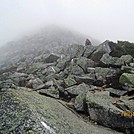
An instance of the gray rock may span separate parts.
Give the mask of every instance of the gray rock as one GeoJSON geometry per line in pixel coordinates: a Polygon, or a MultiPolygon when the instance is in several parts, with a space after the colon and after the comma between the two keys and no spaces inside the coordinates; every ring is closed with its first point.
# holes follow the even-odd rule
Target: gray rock
{"type": "Polygon", "coordinates": [[[75,58],[80,57],[83,55],[84,51],[84,46],[75,44],[70,46],[69,46],[66,52],[66,54],[70,56],[71,58],[75,58]]]}
{"type": "Polygon", "coordinates": [[[60,57],[58,55],[54,54],[50,54],[46,56],[43,58],[43,61],[46,63],[52,63],[57,61],[60,57]]]}
{"type": "Polygon", "coordinates": [[[115,65],[124,65],[129,64],[133,61],[133,57],[130,55],[122,55],[121,57],[117,59],[115,65]]]}
{"type": "Polygon", "coordinates": [[[86,46],[85,45],[83,57],[87,57],[87,58],[91,56],[91,55],[96,49],[97,48],[91,45],[89,46],[90,45],[86,46]]]}
{"type": "Polygon", "coordinates": [[[133,85],[134,87],[134,74],[124,73],[120,76],[119,80],[120,84],[127,85],[133,85]]]}
{"type": "Polygon", "coordinates": [[[115,65],[116,61],[118,58],[117,57],[113,57],[111,56],[107,53],[105,53],[100,60],[100,62],[101,62],[106,65],[115,65]]]}
{"type": "Polygon", "coordinates": [[[77,83],[74,79],[70,78],[68,78],[64,79],[64,81],[65,87],[69,87],[77,84],[77,83]]]}
{"type": "Polygon", "coordinates": [[[100,60],[103,55],[103,54],[108,53],[108,54],[112,51],[109,43],[111,42],[107,40],[106,41],[99,45],[95,51],[94,51],[90,57],[90,59],[91,59],[97,62],[100,61],[100,60]]]}
{"type": "Polygon", "coordinates": [[[95,74],[85,74],[87,75],[78,76],[74,76],[74,78],[77,82],[78,83],[83,83],[81,82],[88,84],[88,85],[92,85],[95,81],[96,79],[95,78],[95,74]]]}
{"type": "Polygon", "coordinates": [[[28,84],[27,82],[27,87],[31,88],[36,89],[40,86],[43,85],[43,82],[38,78],[34,79],[29,80],[28,84]]]}
{"type": "Polygon", "coordinates": [[[84,74],[84,72],[82,68],[77,65],[70,65],[69,67],[64,70],[64,73],[68,75],[80,75],[84,74]]]}
{"type": "Polygon", "coordinates": [[[80,94],[88,92],[88,91],[92,89],[87,85],[88,84],[83,83],[81,84],[67,88],[64,90],[66,91],[70,94],[74,96],[76,96],[80,94]]]}
{"type": "Polygon", "coordinates": [[[21,88],[21,90],[11,90],[11,92],[6,92],[0,93],[0,122],[0,133],[4,134],[15,133],[20,133],[27,134],[25,133],[46,134],[93,134],[91,133],[98,134],[123,134],[116,131],[103,127],[104,126],[95,125],[92,123],[88,123],[84,121],[76,115],[71,111],[66,108],[62,102],[62,101],[59,102],[55,99],[49,97],[45,97],[41,95],[40,95],[36,92],[28,92],[27,89],[21,88]]]}
{"type": "Polygon", "coordinates": [[[95,69],[95,73],[97,81],[99,81],[103,84],[105,84],[107,81],[110,85],[110,83],[115,83],[113,82],[117,79],[115,79],[117,76],[117,71],[114,69],[110,68],[106,68],[96,67],[95,69]]]}
{"type": "Polygon", "coordinates": [[[81,58],[77,58],[73,59],[75,60],[77,65],[81,67],[84,71],[85,72],[87,72],[87,68],[90,67],[95,67],[96,66],[95,62],[90,59],[89,59],[85,57],[79,57],[81,58]]]}
{"type": "Polygon", "coordinates": [[[39,93],[42,95],[51,96],[49,97],[57,98],[58,100],[59,96],[59,90],[55,88],[53,86],[47,89],[43,89],[39,90],[39,93]]]}
{"type": "Polygon", "coordinates": [[[86,100],[88,106],[88,110],[90,117],[90,119],[95,121],[102,125],[116,129],[123,130],[121,131],[126,131],[127,129],[131,130],[134,126],[133,118],[131,117],[126,116],[122,116],[122,112],[124,112],[124,111],[117,107],[116,108],[116,104],[114,105],[115,100],[111,97],[109,96],[107,91],[103,92],[99,92],[94,94],[90,92],[87,93],[86,100]]]}
{"type": "Polygon", "coordinates": [[[117,89],[111,88],[106,88],[108,89],[104,89],[110,92],[110,96],[115,97],[119,97],[127,94],[127,91],[117,89]]]}
{"type": "Polygon", "coordinates": [[[58,59],[56,67],[60,69],[61,71],[65,69],[69,64],[71,60],[70,56],[66,56],[66,57],[58,59]]]}
{"type": "Polygon", "coordinates": [[[86,112],[86,94],[82,94],[78,95],[75,99],[74,108],[75,106],[76,111],[81,112],[86,112]]]}

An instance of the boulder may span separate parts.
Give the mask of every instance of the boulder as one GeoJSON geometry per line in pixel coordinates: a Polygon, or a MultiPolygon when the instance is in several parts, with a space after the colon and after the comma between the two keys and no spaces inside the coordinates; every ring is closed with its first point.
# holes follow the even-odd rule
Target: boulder
{"type": "Polygon", "coordinates": [[[84,74],[84,72],[82,68],[77,65],[71,65],[65,69],[64,72],[66,75],[80,75],[84,74]]]}
{"type": "Polygon", "coordinates": [[[84,50],[83,57],[87,57],[87,58],[91,56],[91,55],[96,49],[96,47],[91,45],[87,45],[89,46],[85,46],[84,50]]]}
{"type": "Polygon", "coordinates": [[[42,81],[38,78],[33,79],[29,80],[28,84],[27,82],[27,87],[29,88],[38,89],[40,87],[38,86],[44,85],[42,81]]]}
{"type": "Polygon", "coordinates": [[[114,66],[116,62],[116,61],[118,58],[117,57],[113,57],[111,56],[107,53],[105,53],[100,60],[100,62],[106,65],[110,65],[114,66]]]}
{"type": "Polygon", "coordinates": [[[70,56],[72,60],[72,58],[77,58],[82,56],[84,52],[84,46],[75,44],[70,46],[69,46],[66,52],[66,54],[70,56]]]}
{"type": "Polygon", "coordinates": [[[127,91],[122,90],[118,89],[110,88],[108,88],[104,90],[109,91],[110,95],[110,96],[115,97],[119,97],[123,96],[127,94],[127,91]]]}
{"type": "Polygon", "coordinates": [[[65,88],[65,91],[69,92],[67,93],[73,96],[76,96],[80,94],[88,92],[90,90],[92,90],[87,84],[83,83],[78,85],[77,85],[69,87],[70,88],[65,88]]]}
{"type": "Polygon", "coordinates": [[[100,60],[103,55],[103,54],[108,53],[108,54],[112,51],[110,45],[110,41],[106,40],[106,41],[99,45],[93,53],[91,54],[90,59],[91,59],[97,62],[100,61],[100,60]]]}
{"type": "Polygon", "coordinates": [[[73,59],[75,60],[77,65],[81,67],[84,71],[86,73],[87,72],[87,68],[90,67],[95,67],[96,66],[95,62],[90,59],[89,59],[85,57],[79,57],[81,58],[77,58],[73,59]]]}
{"type": "Polygon", "coordinates": [[[57,89],[52,86],[53,87],[51,87],[47,89],[43,89],[39,90],[39,94],[49,96],[55,98],[57,98],[58,100],[59,96],[59,90],[57,89]]]}
{"type": "Polygon", "coordinates": [[[86,108],[86,94],[80,94],[75,98],[74,107],[76,110],[76,111],[81,112],[86,112],[87,108],[86,110],[87,106],[86,108]]]}
{"type": "Polygon", "coordinates": [[[60,57],[57,55],[52,53],[52,54],[47,55],[44,57],[43,58],[44,63],[52,63],[57,61],[60,57]]]}
{"type": "Polygon", "coordinates": [[[22,89],[14,90],[13,89],[9,92],[0,92],[0,122],[0,133],[3,134],[12,134],[10,133],[19,134],[70,134],[88,134],[92,133],[97,134],[97,133],[102,134],[123,134],[104,127],[103,126],[95,125],[89,122],[89,123],[85,122],[71,111],[65,107],[63,101],[58,102],[57,100],[49,97],[45,97],[41,95],[40,95],[36,92],[29,92],[24,88],[20,88],[22,89]]]}
{"type": "Polygon", "coordinates": [[[85,83],[89,85],[95,84],[94,83],[96,79],[95,78],[95,74],[85,74],[87,75],[78,76],[74,76],[74,78],[77,83],[85,83]]]}
{"type": "Polygon", "coordinates": [[[132,131],[130,130],[134,128],[134,124],[133,117],[123,116],[122,117],[122,112],[124,112],[124,111],[117,107],[116,108],[115,99],[111,97],[110,97],[108,92],[106,91],[104,92],[100,92],[94,93],[88,92],[86,97],[86,101],[88,108],[88,112],[91,120],[93,120],[105,126],[125,132],[127,130],[132,131]]]}
{"type": "Polygon", "coordinates": [[[77,83],[74,79],[67,77],[69,78],[64,79],[64,84],[66,85],[64,85],[66,88],[77,84],[77,83]]]}
{"type": "Polygon", "coordinates": [[[133,85],[134,87],[134,74],[124,73],[120,76],[119,80],[120,84],[127,85],[133,85]]]}
{"type": "Polygon", "coordinates": [[[131,63],[133,61],[133,57],[130,55],[122,55],[121,57],[116,60],[115,65],[119,65],[119,66],[123,65],[127,65],[131,63]]]}
{"type": "Polygon", "coordinates": [[[117,78],[117,71],[115,69],[111,68],[106,68],[96,67],[95,69],[95,73],[97,81],[96,80],[96,85],[111,84],[115,82],[116,82],[117,78]]]}
{"type": "Polygon", "coordinates": [[[63,71],[69,64],[71,60],[70,56],[67,56],[63,58],[59,58],[57,62],[56,67],[60,69],[60,71],[63,71]]]}

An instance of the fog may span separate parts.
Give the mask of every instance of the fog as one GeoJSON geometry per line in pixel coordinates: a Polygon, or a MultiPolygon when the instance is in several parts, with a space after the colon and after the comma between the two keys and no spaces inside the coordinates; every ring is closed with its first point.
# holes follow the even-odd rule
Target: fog
{"type": "Polygon", "coordinates": [[[47,25],[53,24],[61,26],[64,26],[77,31],[83,33],[101,41],[103,41],[107,39],[115,41],[118,40],[126,40],[134,42],[134,37],[133,39],[134,31],[134,7],[133,9],[134,4],[134,0],[0,0],[0,46],[8,42],[16,39],[22,36],[27,34],[32,31],[39,29],[47,25]]]}

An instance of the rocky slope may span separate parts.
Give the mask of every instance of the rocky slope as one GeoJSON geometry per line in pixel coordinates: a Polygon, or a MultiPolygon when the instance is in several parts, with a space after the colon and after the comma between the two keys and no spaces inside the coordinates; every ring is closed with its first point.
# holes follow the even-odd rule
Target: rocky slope
{"type": "Polygon", "coordinates": [[[120,41],[116,44],[108,40],[97,46],[93,46],[90,42],[82,45],[74,44],[70,45],[62,50],[62,53],[52,51],[42,52],[34,55],[34,57],[30,57],[30,53],[24,57],[20,56],[19,60],[12,60],[12,64],[3,65],[0,71],[0,92],[1,96],[0,101],[1,105],[0,112],[1,116],[0,120],[2,123],[0,127],[0,132],[5,134],[10,133],[39,133],[76,134],[93,134],[91,133],[101,134],[123,133],[130,134],[134,133],[134,119],[133,115],[134,109],[134,60],[133,53],[134,47],[133,43],[124,42],[120,41]]]}

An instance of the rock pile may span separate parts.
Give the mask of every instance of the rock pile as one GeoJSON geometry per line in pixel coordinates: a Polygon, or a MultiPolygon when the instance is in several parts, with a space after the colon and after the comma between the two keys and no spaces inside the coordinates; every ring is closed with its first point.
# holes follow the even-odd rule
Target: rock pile
{"type": "Polygon", "coordinates": [[[70,103],[71,102],[72,107],[78,112],[88,114],[89,118],[97,123],[116,130],[124,132],[130,134],[134,133],[134,114],[129,116],[124,116],[124,112],[134,112],[134,60],[133,56],[129,51],[125,51],[125,48],[118,44],[111,42],[108,40],[96,47],[90,44],[89,46],[89,41],[85,41],[88,43],[86,46],[80,45],[73,45],[68,47],[64,55],[51,54],[43,56],[39,56],[32,61],[24,67],[25,69],[20,68],[21,64],[16,67],[16,71],[12,71],[12,73],[5,76],[5,72],[1,73],[0,91],[4,91],[10,88],[15,88],[18,86],[30,88],[34,91],[35,89],[39,94],[52,97],[58,99],[62,99],[70,103]]]}

